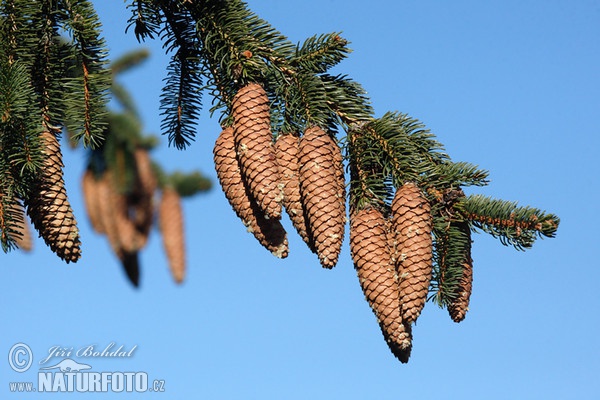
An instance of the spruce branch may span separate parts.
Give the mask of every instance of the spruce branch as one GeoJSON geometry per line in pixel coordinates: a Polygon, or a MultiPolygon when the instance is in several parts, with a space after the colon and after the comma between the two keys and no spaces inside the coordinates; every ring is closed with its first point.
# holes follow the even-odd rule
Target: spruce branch
{"type": "Polygon", "coordinates": [[[155,1],[151,0],[133,0],[126,8],[131,9],[132,14],[128,21],[128,24],[125,31],[126,33],[133,25],[136,39],[141,42],[147,38],[154,39],[154,36],[159,36],[160,27],[162,23],[162,17],[159,9],[155,1]]]}
{"type": "Polygon", "coordinates": [[[471,245],[470,226],[468,221],[458,221],[447,218],[438,218],[434,218],[434,227],[433,231],[434,241],[434,266],[429,299],[441,307],[447,307],[457,296],[457,290],[464,272],[463,264],[470,259],[470,251],[471,245]]]}
{"type": "Polygon", "coordinates": [[[67,108],[68,120],[80,122],[75,126],[68,127],[73,134],[72,138],[75,142],[82,140],[84,145],[94,148],[98,146],[103,138],[102,133],[106,125],[105,113],[111,79],[107,67],[107,52],[105,43],[101,35],[101,24],[91,2],[83,0],[64,0],[65,17],[63,21],[65,29],[72,35],[74,43],[78,51],[77,58],[80,76],[70,78],[67,85],[73,92],[73,97],[66,100],[65,104],[67,108]]]}
{"type": "Polygon", "coordinates": [[[17,241],[21,234],[19,228],[24,222],[22,217],[24,216],[22,206],[13,190],[14,186],[13,178],[10,173],[10,169],[5,160],[0,160],[0,245],[5,253],[17,248],[17,241]]]}
{"type": "Polygon", "coordinates": [[[324,73],[331,68],[347,57],[351,50],[347,47],[348,42],[340,36],[340,33],[334,32],[335,33],[323,34],[306,39],[302,46],[297,45],[295,54],[290,61],[291,65],[298,69],[310,71],[314,73],[324,73]]]}
{"type": "Polygon", "coordinates": [[[481,195],[470,195],[459,202],[455,207],[471,220],[474,226],[498,239],[505,245],[511,245],[519,250],[531,248],[536,238],[545,236],[551,238],[555,236],[560,220],[556,215],[547,213],[536,208],[525,206],[518,206],[517,202],[494,199],[481,195]]]}
{"type": "Polygon", "coordinates": [[[166,23],[162,33],[165,48],[167,52],[174,52],[168,67],[168,73],[161,97],[161,105],[163,120],[161,127],[163,133],[168,135],[170,145],[174,144],[176,148],[183,149],[188,146],[195,135],[194,126],[202,106],[201,98],[203,82],[201,73],[200,56],[200,47],[193,20],[185,8],[181,7],[176,3],[162,1],[158,3],[165,17],[166,23]]]}

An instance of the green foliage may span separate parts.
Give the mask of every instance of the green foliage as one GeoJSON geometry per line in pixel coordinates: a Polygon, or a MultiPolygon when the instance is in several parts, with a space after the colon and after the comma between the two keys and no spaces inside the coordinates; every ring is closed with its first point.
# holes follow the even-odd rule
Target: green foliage
{"type": "Polygon", "coordinates": [[[481,195],[471,195],[462,200],[457,207],[465,216],[471,220],[474,226],[500,240],[505,245],[511,245],[519,250],[531,248],[536,238],[545,236],[551,238],[555,236],[560,220],[556,215],[546,213],[536,208],[525,206],[518,206],[517,202],[494,199],[481,195]]]}
{"type": "MultiPolygon", "coordinates": [[[[520,250],[531,247],[537,236],[555,237],[559,218],[536,209],[478,195],[464,196],[463,187],[488,185],[488,172],[470,163],[453,161],[432,133],[418,120],[402,113],[390,111],[377,118],[365,90],[348,76],[331,74],[330,70],[350,54],[349,43],[336,32],[312,36],[296,44],[255,14],[241,0],[130,0],[128,6],[131,13],[126,31],[132,29],[138,40],[160,39],[171,58],[161,96],[162,131],[177,149],[187,148],[195,138],[195,124],[204,104],[203,95],[210,95],[210,114],[217,112],[223,125],[230,125],[232,99],[241,87],[251,82],[262,84],[270,98],[272,132],[302,132],[313,124],[324,128],[344,146],[350,177],[350,212],[375,205],[388,214],[395,191],[408,181],[417,184],[430,202],[433,216],[434,260],[433,298],[439,305],[447,305],[452,299],[470,243],[470,229],[481,230],[520,250]]],[[[90,151],[90,165],[97,173],[108,167],[121,169],[121,190],[128,191],[133,184],[133,151],[137,148],[154,148],[157,139],[143,134],[137,111],[128,93],[106,69],[106,46],[100,35],[100,24],[90,2],[81,0],[4,0],[0,6],[0,174],[2,178],[2,221],[7,233],[18,216],[12,211],[16,200],[25,196],[33,176],[43,160],[38,137],[41,130],[65,126],[75,141],[97,149],[90,151]],[[109,112],[106,103],[111,80],[113,94],[122,108],[121,112],[109,112]],[[67,32],[69,40],[60,36],[67,32]]],[[[199,173],[168,173],[154,163],[160,185],[173,185],[183,197],[208,189],[211,183],[199,173]]],[[[147,53],[137,51],[115,62],[112,67],[113,74],[128,70],[146,59],[147,53]]],[[[2,246],[11,248],[10,234],[3,234],[2,246]]]]}
{"type": "Polygon", "coordinates": [[[433,234],[434,240],[434,251],[433,258],[434,260],[430,299],[441,307],[447,307],[456,296],[458,286],[463,273],[463,264],[469,260],[465,259],[470,256],[471,240],[470,233],[471,227],[469,221],[460,221],[453,218],[440,218],[439,214],[434,220],[433,234]]]}

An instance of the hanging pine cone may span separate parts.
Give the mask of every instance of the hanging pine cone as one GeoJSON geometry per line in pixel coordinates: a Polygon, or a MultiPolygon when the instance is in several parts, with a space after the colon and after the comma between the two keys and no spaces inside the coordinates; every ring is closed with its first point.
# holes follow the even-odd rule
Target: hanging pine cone
{"type": "Polygon", "coordinates": [[[342,245],[346,218],[345,203],[345,187],[341,151],[331,136],[319,127],[312,127],[307,129],[300,142],[299,154],[300,172],[300,189],[309,231],[309,237],[313,239],[315,249],[324,268],[333,268],[337,262],[342,245]]]}
{"type": "Polygon", "coordinates": [[[288,243],[285,231],[279,220],[271,218],[267,219],[262,211],[258,206],[246,186],[242,177],[234,146],[233,129],[229,127],[224,129],[216,141],[213,154],[217,176],[225,195],[233,209],[244,224],[260,243],[278,258],[285,258],[288,254],[288,243]]]}
{"type": "Polygon", "coordinates": [[[408,323],[414,323],[422,311],[426,301],[432,274],[432,238],[431,234],[432,220],[429,203],[415,184],[408,182],[398,189],[391,205],[393,218],[392,225],[398,252],[396,267],[400,288],[400,298],[403,320],[408,323]]]}
{"type": "Polygon", "coordinates": [[[114,189],[109,172],[105,172],[96,183],[96,192],[98,200],[98,205],[100,220],[99,224],[102,228],[114,253],[120,258],[123,251],[120,240],[116,222],[115,213],[112,202],[114,189]]]}
{"type": "Polygon", "coordinates": [[[170,187],[163,188],[161,200],[159,206],[159,224],[163,240],[163,244],[169,263],[170,270],[175,282],[180,283],[184,280],[186,271],[185,252],[185,237],[183,215],[180,197],[176,190],[170,187]]]}
{"type": "Polygon", "coordinates": [[[279,174],[283,187],[283,205],[295,228],[300,236],[313,252],[315,252],[313,243],[309,235],[300,193],[299,169],[300,169],[298,156],[299,152],[299,138],[292,134],[281,134],[277,139],[275,143],[275,152],[279,170],[279,174]]]}
{"type": "Polygon", "coordinates": [[[127,197],[127,202],[130,209],[131,218],[140,240],[142,248],[147,242],[150,231],[153,224],[154,210],[154,194],[158,186],[157,181],[148,151],[142,148],[138,148],[134,151],[134,155],[136,170],[136,177],[133,192],[127,197]]]}
{"type": "Polygon", "coordinates": [[[74,215],[67,197],[66,190],[64,185],[62,167],[63,169],[62,157],[59,143],[55,135],[45,130],[40,137],[45,158],[38,178],[31,190],[29,197],[26,202],[27,212],[36,228],[46,243],[59,257],[67,262],[76,262],[81,256],[79,233],[74,215]]]}
{"type": "Polygon", "coordinates": [[[352,215],[350,222],[350,245],[351,253],[361,286],[367,300],[376,316],[385,339],[391,351],[401,362],[406,363],[410,355],[412,344],[411,325],[403,322],[401,315],[400,299],[398,283],[395,276],[395,271],[388,242],[388,235],[386,231],[386,221],[381,211],[374,209],[363,209],[352,215]]]}
{"type": "Polygon", "coordinates": [[[136,171],[136,180],[141,190],[140,191],[146,194],[153,194],[157,187],[157,181],[149,154],[147,149],[141,148],[136,148],[133,153],[134,155],[136,171]]]}
{"type": "Polygon", "coordinates": [[[251,83],[242,88],[234,97],[232,103],[232,112],[234,119],[234,135],[235,147],[239,160],[241,172],[253,198],[268,218],[281,218],[281,202],[283,197],[278,175],[278,169],[275,158],[272,142],[273,138],[270,128],[270,115],[269,100],[265,91],[259,84],[251,83]]]}
{"type": "Polygon", "coordinates": [[[133,251],[126,251],[121,243],[122,237],[117,221],[117,211],[114,206],[115,191],[114,184],[111,177],[111,173],[107,170],[96,182],[96,192],[98,199],[98,206],[100,219],[100,223],[107,237],[110,246],[114,254],[120,261],[124,271],[130,282],[137,287],[139,284],[139,263],[137,250],[133,251]]]}
{"type": "Polygon", "coordinates": [[[469,238],[465,250],[464,260],[462,266],[462,274],[455,292],[455,296],[451,303],[448,306],[448,310],[451,317],[454,322],[461,322],[465,317],[468,310],[470,298],[472,290],[473,274],[473,261],[471,257],[471,230],[467,222],[460,224],[460,228],[464,234],[469,238]]]}
{"type": "Polygon", "coordinates": [[[93,230],[98,233],[103,234],[106,232],[102,224],[102,218],[100,214],[100,207],[97,188],[98,184],[96,179],[92,170],[88,169],[83,174],[81,183],[83,196],[88,217],[93,230]]]}
{"type": "Polygon", "coordinates": [[[111,197],[111,204],[113,211],[113,216],[116,227],[120,245],[126,252],[134,252],[140,250],[146,242],[145,240],[136,229],[135,225],[129,216],[129,210],[127,202],[127,196],[124,194],[119,192],[113,185],[110,193],[111,197]]]}

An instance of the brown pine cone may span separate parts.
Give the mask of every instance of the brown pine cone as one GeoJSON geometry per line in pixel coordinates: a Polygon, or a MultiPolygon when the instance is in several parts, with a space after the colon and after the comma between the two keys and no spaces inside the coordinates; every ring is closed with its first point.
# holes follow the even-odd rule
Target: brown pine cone
{"type": "Polygon", "coordinates": [[[148,151],[142,148],[137,148],[134,152],[134,156],[136,168],[136,177],[133,191],[127,197],[127,201],[132,221],[141,241],[141,247],[144,247],[147,242],[153,224],[154,210],[154,194],[158,186],[157,180],[148,151]]]}
{"type": "Polygon", "coordinates": [[[341,151],[331,136],[319,127],[308,128],[300,141],[299,155],[300,171],[300,190],[308,228],[309,237],[313,240],[315,249],[324,268],[333,268],[337,262],[342,245],[346,219],[345,198],[345,187],[341,151]]]}
{"type": "Polygon", "coordinates": [[[68,263],[77,261],[81,255],[79,232],[73,212],[68,200],[62,172],[63,165],[59,142],[54,134],[45,130],[40,137],[45,158],[39,175],[26,202],[27,211],[36,229],[53,252],[68,263]]]}
{"type": "Polygon", "coordinates": [[[127,251],[122,244],[122,228],[119,228],[118,221],[119,217],[116,209],[114,203],[116,188],[115,190],[110,171],[106,171],[96,182],[96,191],[98,199],[99,216],[101,220],[100,223],[104,230],[111,248],[113,252],[121,262],[124,271],[130,282],[137,287],[139,284],[139,274],[140,276],[138,257],[138,250],[127,251]]]}
{"type": "Polygon", "coordinates": [[[136,170],[136,180],[140,188],[140,191],[146,194],[153,194],[157,187],[157,181],[149,154],[147,150],[143,148],[136,148],[134,151],[134,155],[136,170]]]}
{"type": "Polygon", "coordinates": [[[273,138],[270,127],[270,115],[269,100],[265,91],[259,84],[251,83],[242,88],[234,97],[232,103],[232,112],[234,119],[234,134],[235,148],[238,156],[241,173],[251,193],[257,204],[264,212],[266,217],[277,219],[281,217],[281,202],[283,196],[278,174],[278,169],[272,144],[273,138]]]}
{"type": "Polygon", "coordinates": [[[350,221],[350,245],[351,253],[363,292],[377,319],[385,339],[391,351],[401,362],[406,363],[410,355],[412,344],[411,326],[402,320],[401,313],[399,289],[388,241],[388,235],[386,231],[386,220],[381,211],[373,208],[360,210],[352,215],[350,221]]]}
{"type": "Polygon", "coordinates": [[[172,276],[177,283],[183,282],[186,273],[185,250],[185,238],[183,214],[180,197],[176,190],[170,187],[165,187],[162,192],[162,196],[159,206],[159,224],[163,239],[163,244],[169,263],[172,276]]]}
{"type": "Polygon", "coordinates": [[[142,235],[137,231],[135,226],[129,215],[129,209],[126,195],[119,193],[117,189],[113,187],[111,191],[111,203],[113,210],[115,222],[121,247],[128,252],[134,252],[140,250],[146,242],[142,235]]]}
{"type": "Polygon", "coordinates": [[[83,175],[81,183],[84,201],[89,220],[93,230],[98,233],[103,234],[106,232],[102,224],[102,218],[100,214],[100,208],[97,190],[98,183],[92,170],[87,169],[83,175]]]}
{"type": "Polygon", "coordinates": [[[99,215],[101,219],[100,223],[106,235],[112,250],[119,259],[122,259],[123,249],[121,245],[119,232],[116,221],[116,211],[113,205],[114,191],[115,191],[112,180],[108,171],[106,171],[97,182],[96,191],[98,198],[99,215]]]}
{"type": "Polygon", "coordinates": [[[299,173],[300,166],[298,157],[299,151],[299,138],[292,134],[281,134],[277,139],[275,143],[275,152],[279,170],[279,174],[283,187],[283,204],[295,228],[300,236],[312,251],[315,252],[314,245],[308,233],[308,229],[303,205],[301,199],[299,173]]]}
{"type": "Polygon", "coordinates": [[[415,184],[408,182],[398,189],[392,203],[392,224],[397,250],[396,270],[399,278],[400,292],[400,299],[402,310],[403,320],[408,323],[415,323],[425,304],[432,275],[432,238],[431,234],[432,220],[429,203],[415,184]]]}
{"type": "Polygon", "coordinates": [[[465,251],[462,274],[455,292],[455,297],[448,306],[448,310],[451,317],[454,322],[461,322],[465,317],[468,310],[470,298],[472,290],[473,274],[473,261],[471,257],[471,231],[468,223],[461,223],[460,228],[468,238],[468,242],[465,251]]]}
{"type": "Polygon", "coordinates": [[[235,150],[233,135],[233,128],[229,127],[224,129],[216,141],[213,153],[217,176],[225,195],[233,209],[242,222],[261,244],[277,257],[284,258],[288,256],[288,243],[285,231],[279,220],[265,217],[264,213],[256,203],[242,177],[235,150]]]}

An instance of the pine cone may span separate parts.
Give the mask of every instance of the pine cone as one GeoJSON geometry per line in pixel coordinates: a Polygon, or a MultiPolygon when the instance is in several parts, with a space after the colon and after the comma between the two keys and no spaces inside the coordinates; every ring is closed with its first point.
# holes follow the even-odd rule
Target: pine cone
{"type": "Polygon", "coordinates": [[[147,150],[142,148],[137,148],[134,152],[135,163],[136,167],[136,176],[134,189],[127,199],[132,221],[137,232],[141,243],[141,247],[144,247],[147,242],[153,222],[154,212],[154,194],[158,186],[152,163],[147,150]]]}
{"type": "Polygon", "coordinates": [[[225,128],[216,141],[214,149],[214,161],[218,178],[225,195],[233,209],[248,229],[262,245],[279,258],[285,258],[288,254],[288,243],[285,231],[279,220],[271,218],[267,219],[253,198],[242,177],[234,146],[233,128],[225,128]]]}
{"type": "Polygon", "coordinates": [[[81,183],[84,201],[89,220],[93,230],[98,233],[102,234],[106,233],[104,228],[102,225],[102,218],[100,214],[100,207],[97,189],[98,184],[96,179],[92,170],[87,169],[83,175],[81,183]]]}
{"type": "Polygon", "coordinates": [[[106,235],[111,248],[120,260],[121,260],[123,251],[121,246],[115,218],[115,212],[112,203],[112,194],[113,190],[111,179],[109,173],[105,172],[96,182],[96,192],[98,200],[98,205],[100,221],[98,225],[102,226],[103,230],[106,235]]]}
{"type": "Polygon", "coordinates": [[[109,170],[108,173],[110,185],[109,186],[109,196],[112,214],[117,233],[119,245],[125,252],[136,252],[142,248],[145,243],[145,240],[136,229],[135,225],[129,216],[129,209],[127,200],[127,196],[119,191],[115,184],[116,179],[115,172],[109,170]]]}
{"type": "Polygon", "coordinates": [[[452,302],[448,306],[448,310],[451,317],[454,322],[461,322],[465,317],[468,310],[469,303],[472,290],[473,274],[473,261],[471,257],[471,231],[468,223],[461,223],[460,228],[468,238],[467,246],[465,249],[465,253],[461,278],[455,292],[455,296],[452,302]]]}
{"type": "Polygon", "coordinates": [[[279,170],[279,174],[283,187],[283,204],[295,228],[300,236],[312,251],[315,252],[314,245],[308,233],[308,229],[303,205],[301,200],[299,174],[300,165],[298,156],[299,152],[299,138],[292,134],[282,134],[277,139],[275,143],[275,152],[279,170]]]}
{"type": "Polygon", "coordinates": [[[300,190],[310,236],[314,242],[314,246],[323,267],[328,268],[334,267],[337,262],[342,245],[346,218],[345,201],[345,187],[341,151],[331,136],[317,126],[307,129],[300,142],[299,154],[300,172],[300,190]]]}
{"type": "Polygon", "coordinates": [[[147,150],[143,148],[136,148],[134,151],[134,155],[136,170],[136,179],[141,191],[146,194],[153,194],[157,187],[157,181],[149,154],[147,150]]]}
{"type": "Polygon", "coordinates": [[[68,200],[62,172],[63,165],[59,142],[54,134],[44,130],[40,137],[45,158],[37,180],[32,188],[31,193],[26,203],[28,213],[35,227],[43,238],[45,242],[59,257],[67,262],[76,262],[81,256],[79,233],[71,206],[68,200]]]}
{"type": "Polygon", "coordinates": [[[393,218],[392,225],[398,252],[396,263],[396,270],[399,278],[400,292],[400,298],[403,320],[408,323],[414,323],[422,311],[426,301],[432,274],[432,238],[431,234],[432,220],[429,203],[415,184],[408,182],[397,190],[391,206],[393,218]]]}
{"type": "Polygon", "coordinates": [[[269,100],[265,91],[260,85],[251,83],[242,88],[234,97],[232,103],[232,112],[234,119],[234,133],[235,147],[238,157],[242,175],[251,193],[257,204],[264,212],[266,217],[277,219],[281,217],[281,202],[283,196],[278,175],[278,168],[276,162],[272,143],[273,137],[270,128],[270,115],[269,100]]]}
{"type": "Polygon", "coordinates": [[[163,244],[169,263],[172,276],[177,283],[183,282],[186,273],[185,250],[185,238],[183,214],[180,196],[173,188],[165,187],[162,192],[162,196],[159,206],[159,215],[160,227],[163,239],[163,244]]]}
{"type": "Polygon", "coordinates": [[[350,222],[350,245],[351,253],[361,286],[367,300],[376,316],[385,339],[391,351],[401,362],[406,363],[410,355],[412,344],[411,325],[402,321],[401,313],[399,289],[388,243],[388,235],[386,231],[386,221],[382,213],[375,209],[363,209],[352,215],[350,222]]]}
{"type": "Polygon", "coordinates": [[[105,232],[112,251],[121,262],[124,271],[130,282],[136,287],[139,285],[139,277],[140,273],[139,269],[138,250],[127,251],[122,244],[122,233],[117,221],[119,217],[114,204],[115,194],[116,190],[109,171],[107,171],[96,182],[96,192],[98,199],[99,216],[101,220],[100,224],[105,232]]]}

